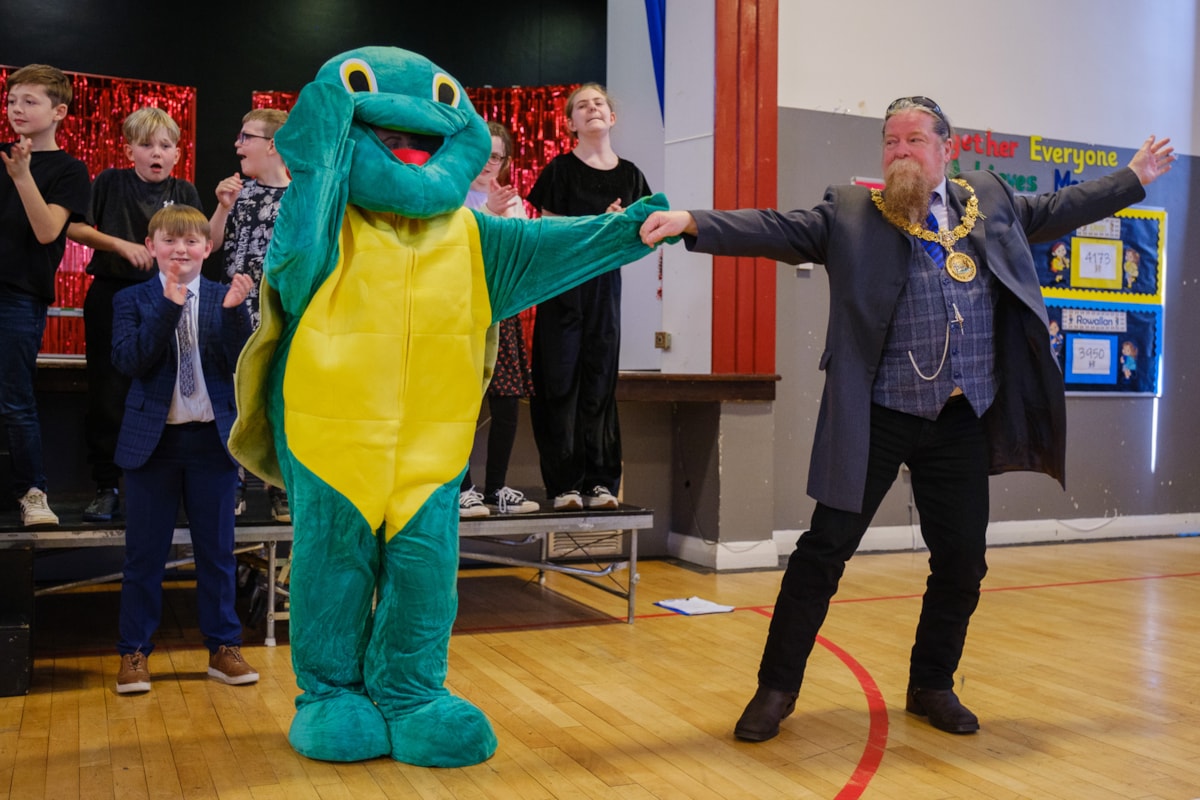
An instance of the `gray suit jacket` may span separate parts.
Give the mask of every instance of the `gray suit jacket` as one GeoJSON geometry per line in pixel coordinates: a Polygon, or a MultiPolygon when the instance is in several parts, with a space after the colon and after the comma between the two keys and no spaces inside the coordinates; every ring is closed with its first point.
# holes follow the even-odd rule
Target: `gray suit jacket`
{"type": "MultiPolygon", "coordinates": [[[[830,283],[830,314],[820,368],[827,372],[810,464],[808,494],[830,507],[857,512],[861,510],[868,458],[871,391],[884,341],[917,241],[885,221],[862,186],[829,187],[822,203],[810,210],[693,211],[699,236],[684,238],[689,249],[715,254],[764,257],[792,264],[810,262],[825,264],[830,283]]],[[[1018,196],[993,172],[971,172],[961,175],[977,192],[982,217],[969,236],[975,251],[1002,286],[995,319],[997,398],[984,417],[991,448],[991,471],[1036,470],[1065,481],[1065,404],[1061,372],[1050,351],[1047,316],[1028,242],[1051,240],[1141,200],[1146,193],[1132,170],[1122,169],[1110,175],[1036,197],[1018,196]]],[[[969,193],[949,182],[950,208],[960,218],[969,193]]]]}

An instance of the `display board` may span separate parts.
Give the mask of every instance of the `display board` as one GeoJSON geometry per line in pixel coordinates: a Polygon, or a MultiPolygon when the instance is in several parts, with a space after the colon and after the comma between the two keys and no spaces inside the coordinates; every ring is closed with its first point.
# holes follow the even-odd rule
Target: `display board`
{"type": "MultiPolygon", "coordinates": [[[[1082,395],[1100,393],[1159,395],[1163,345],[1163,318],[1166,299],[1166,210],[1133,206],[1053,240],[1030,245],[1049,316],[1051,348],[1061,364],[1068,393],[1082,395]]],[[[1054,141],[1034,134],[1026,137],[987,132],[958,131],[953,140],[951,173],[984,168],[997,173],[1019,194],[1050,192],[1114,171],[1128,163],[1113,148],[1054,141]]]]}

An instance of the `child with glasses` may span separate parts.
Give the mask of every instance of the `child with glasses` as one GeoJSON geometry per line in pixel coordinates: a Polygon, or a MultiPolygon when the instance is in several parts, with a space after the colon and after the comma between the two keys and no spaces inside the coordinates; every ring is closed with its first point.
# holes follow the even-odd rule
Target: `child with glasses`
{"type": "Polygon", "coordinates": [[[49,304],[55,301],[55,274],[65,249],[65,232],[71,219],[82,219],[87,203],[89,177],[85,164],[58,148],[55,131],[67,115],[73,92],[70,80],[59,70],[48,65],[32,64],[8,74],[6,98],[7,120],[17,140],[0,144],[0,426],[5,432],[11,469],[10,481],[20,506],[23,527],[58,525],[58,518],[48,505],[34,377],[49,304]]]}
{"type": "MultiPolygon", "coordinates": [[[[528,513],[539,510],[539,504],[526,498],[521,492],[506,485],[507,470],[517,431],[520,398],[531,396],[533,390],[520,319],[515,316],[502,320],[489,331],[489,345],[496,336],[496,360],[487,392],[490,420],[484,490],[482,494],[474,488],[469,464],[463,478],[459,506],[461,518],[488,516],[492,507],[500,513],[528,513]]],[[[490,215],[526,219],[524,205],[515,188],[505,183],[509,177],[513,141],[507,129],[495,122],[488,122],[492,145],[489,160],[468,190],[464,205],[490,215]]]]}
{"type": "Polygon", "coordinates": [[[123,471],[114,463],[114,453],[130,382],[111,364],[113,299],[118,291],[141,283],[156,274],[153,260],[145,246],[149,220],[159,209],[178,203],[203,211],[200,195],[192,182],[171,175],[180,158],[181,127],[166,112],[156,107],[143,107],[128,115],[123,124],[125,154],[133,166],[105,169],[96,177],[91,189],[91,206],[87,223],[72,223],[67,234],[74,240],[95,250],[86,270],[93,278],[84,302],[88,404],[85,427],[89,463],[97,493],[82,514],[84,522],[110,522],[121,517],[119,483],[123,471]]]}
{"type": "MultiPolygon", "coordinates": [[[[259,290],[263,273],[263,260],[271,240],[280,201],[292,178],[274,144],[274,136],[287,120],[287,113],[279,109],[252,109],[244,115],[241,128],[235,140],[235,148],[240,161],[240,171],[222,180],[215,189],[218,205],[210,221],[210,230],[215,249],[220,247],[224,260],[224,269],[228,280],[239,274],[248,275],[253,283],[245,302],[254,328],[260,323],[259,290]]],[[[266,484],[272,518],[281,522],[291,522],[290,509],[285,489],[266,484]]],[[[235,516],[245,511],[245,470],[239,467],[239,479],[235,495],[235,516]]]]}

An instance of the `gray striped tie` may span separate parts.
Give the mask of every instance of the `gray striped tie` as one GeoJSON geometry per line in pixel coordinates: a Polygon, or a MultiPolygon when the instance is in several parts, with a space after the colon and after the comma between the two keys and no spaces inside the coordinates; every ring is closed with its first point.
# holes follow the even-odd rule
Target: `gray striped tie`
{"type": "Polygon", "coordinates": [[[189,289],[177,327],[179,355],[179,385],[182,395],[189,397],[193,395],[196,389],[192,354],[193,350],[191,318],[192,320],[191,301],[196,295],[189,289]]]}

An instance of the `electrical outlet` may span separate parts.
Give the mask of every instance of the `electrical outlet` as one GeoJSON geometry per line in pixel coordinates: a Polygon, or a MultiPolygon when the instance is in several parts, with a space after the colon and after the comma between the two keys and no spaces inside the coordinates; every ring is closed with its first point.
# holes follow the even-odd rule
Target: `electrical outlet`
{"type": "Polygon", "coordinates": [[[654,345],[656,349],[668,350],[671,346],[671,336],[670,332],[660,331],[655,332],[654,345]]]}

